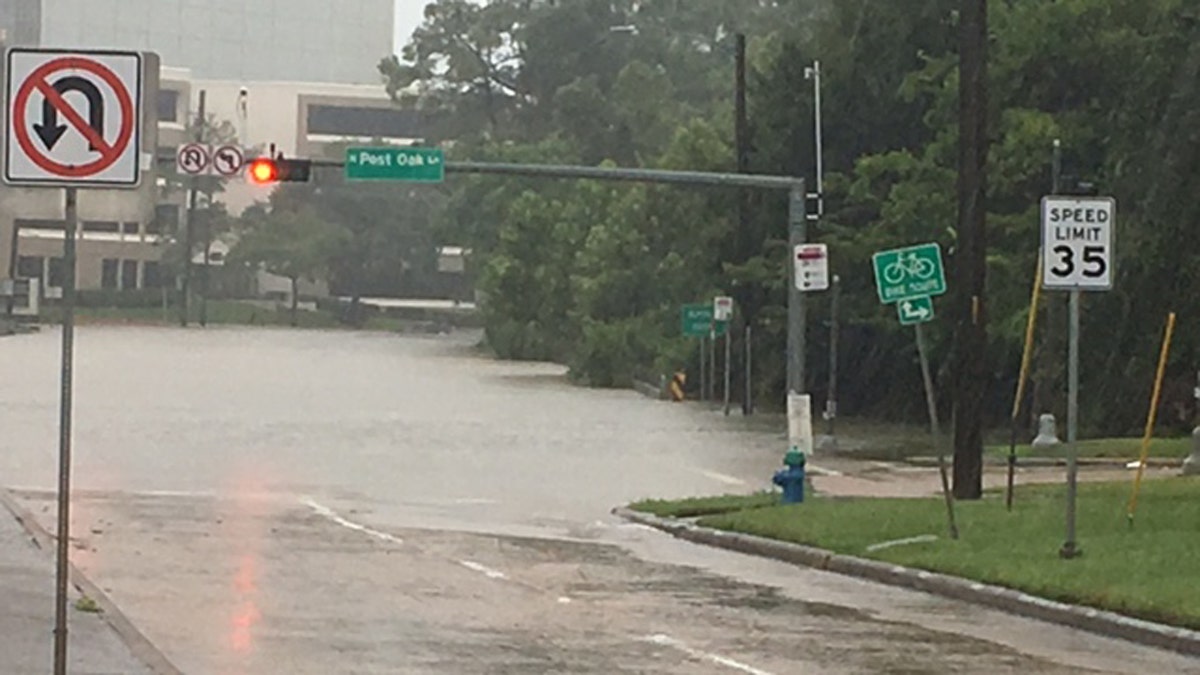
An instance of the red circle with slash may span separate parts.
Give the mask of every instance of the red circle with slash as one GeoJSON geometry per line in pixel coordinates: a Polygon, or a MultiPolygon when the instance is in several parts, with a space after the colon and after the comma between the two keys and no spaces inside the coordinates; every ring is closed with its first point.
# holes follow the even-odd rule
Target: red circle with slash
{"type": "Polygon", "coordinates": [[[106,65],[81,57],[64,57],[42,64],[23,82],[15,97],[13,106],[14,134],[20,147],[32,162],[44,170],[55,175],[70,178],[83,178],[93,176],[112,166],[128,148],[133,136],[134,122],[134,104],[131,96],[120,79],[106,65]],[[75,130],[79,131],[100,154],[99,158],[89,163],[78,165],[63,164],[43,153],[30,137],[27,116],[28,103],[34,91],[41,93],[75,130]],[[62,70],[77,70],[89,73],[108,85],[115,93],[119,108],[121,123],[117,137],[111,145],[81,116],[49,82],[50,77],[62,70]]]}

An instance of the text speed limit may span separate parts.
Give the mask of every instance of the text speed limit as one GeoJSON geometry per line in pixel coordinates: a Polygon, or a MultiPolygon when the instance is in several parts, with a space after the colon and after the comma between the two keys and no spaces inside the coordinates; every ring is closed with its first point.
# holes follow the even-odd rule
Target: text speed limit
{"type": "Polygon", "coordinates": [[[1115,200],[1105,197],[1068,197],[1053,196],[1042,199],[1042,249],[1043,287],[1047,289],[1070,290],[1108,290],[1112,288],[1114,257],[1113,235],[1115,216],[1115,200]]]}

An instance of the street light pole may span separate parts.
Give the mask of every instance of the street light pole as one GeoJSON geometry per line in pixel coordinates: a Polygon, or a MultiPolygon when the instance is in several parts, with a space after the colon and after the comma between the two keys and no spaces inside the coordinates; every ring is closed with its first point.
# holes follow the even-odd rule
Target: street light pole
{"type": "Polygon", "coordinates": [[[812,66],[805,68],[805,78],[813,81],[814,93],[814,126],[816,170],[815,185],[816,191],[809,196],[816,199],[816,212],[810,216],[810,220],[819,221],[824,214],[823,191],[823,135],[820,60],[815,60],[812,66]]]}

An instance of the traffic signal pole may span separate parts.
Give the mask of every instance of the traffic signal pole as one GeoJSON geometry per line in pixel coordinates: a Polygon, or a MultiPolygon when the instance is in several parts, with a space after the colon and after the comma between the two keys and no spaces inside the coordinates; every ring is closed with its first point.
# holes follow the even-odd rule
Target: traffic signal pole
{"type": "MultiPolygon", "coordinates": [[[[560,165],[549,165],[460,161],[446,161],[445,168],[446,173],[504,175],[557,179],[576,179],[649,183],[698,187],[705,186],[785,191],[788,195],[789,240],[793,244],[805,243],[807,213],[805,181],[802,177],[732,173],[560,165]]],[[[795,267],[789,264],[789,285],[788,297],[787,382],[789,394],[805,394],[805,337],[807,320],[804,294],[799,291],[793,277],[795,267]]],[[[318,167],[343,168],[345,161],[312,159],[312,165],[318,167]]]]}
{"type": "MultiPolygon", "coordinates": [[[[804,243],[807,235],[805,226],[807,216],[805,178],[778,175],[582,166],[576,165],[555,165],[462,161],[446,161],[444,167],[446,173],[520,176],[536,178],[593,180],[615,182],[634,182],[697,187],[723,187],[783,191],[788,193],[790,239],[795,243],[804,243]]],[[[805,337],[807,320],[804,294],[795,290],[794,265],[789,265],[789,311],[787,379],[789,392],[797,394],[805,393],[805,337]]],[[[299,180],[307,179],[308,166],[345,169],[346,161],[315,158],[292,161],[303,174],[294,177],[299,180]]],[[[161,158],[165,161],[175,161],[172,156],[161,158]]]]}
{"type": "MultiPolygon", "coordinates": [[[[192,272],[192,250],[194,246],[194,230],[197,207],[198,177],[193,176],[190,181],[190,186],[188,199],[187,220],[185,232],[184,268],[180,304],[180,327],[187,327],[189,319],[192,272]]],[[[199,95],[195,139],[196,143],[202,143],[206,121],[206,90],[200,90],[199,95]]]]}

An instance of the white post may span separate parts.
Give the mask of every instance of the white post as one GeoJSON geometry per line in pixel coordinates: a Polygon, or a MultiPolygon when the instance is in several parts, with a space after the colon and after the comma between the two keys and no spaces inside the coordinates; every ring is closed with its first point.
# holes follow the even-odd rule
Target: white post
{"type": "Polygon", "coordinates": [[[807,456],[811,456],[814,444],[813,438],[810,395],[791,393],[787,399],[787,411],[789,448],[803,452],[807,456]]]}

